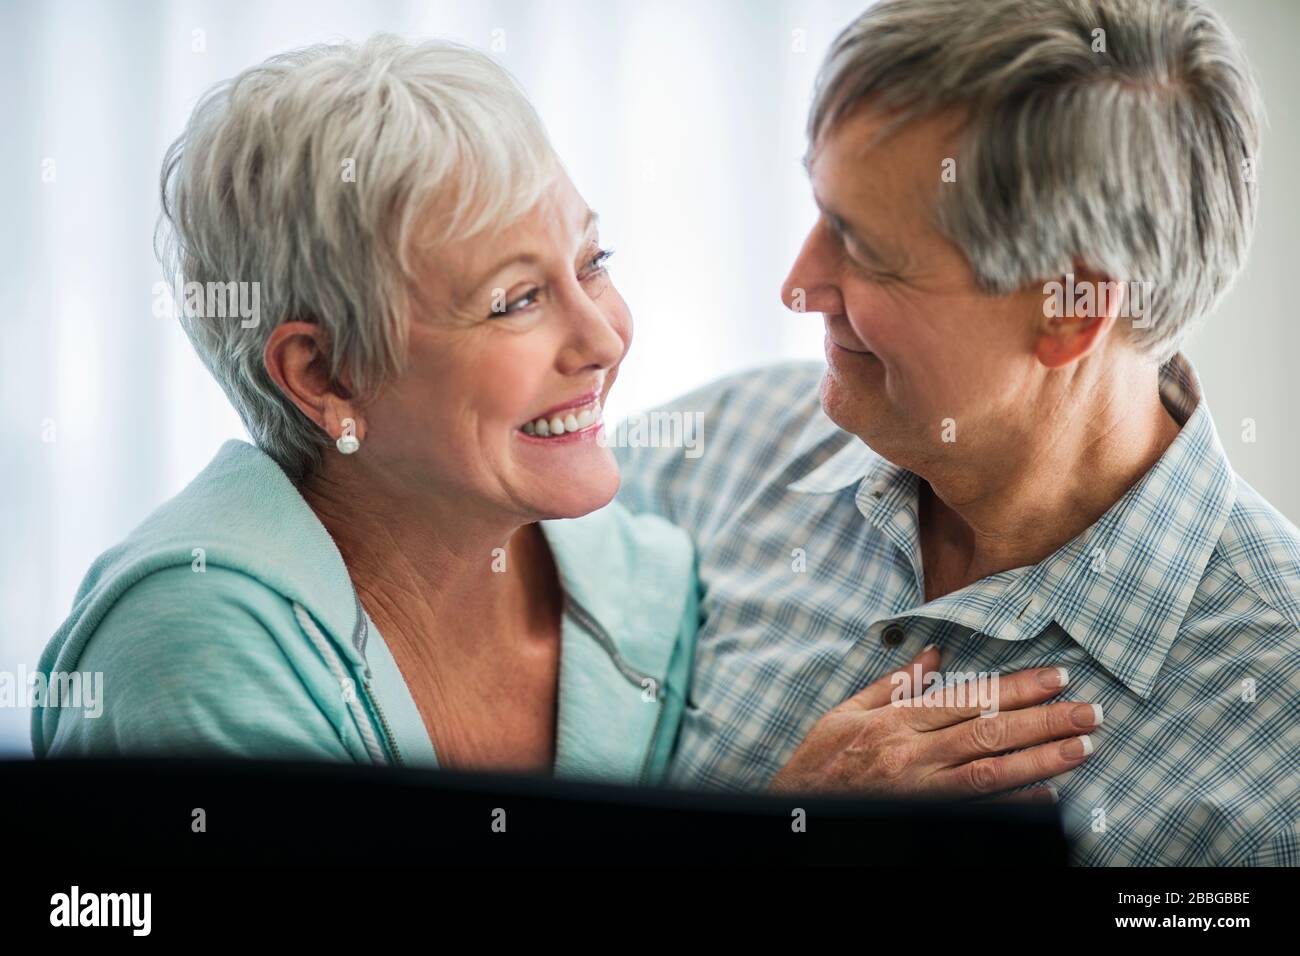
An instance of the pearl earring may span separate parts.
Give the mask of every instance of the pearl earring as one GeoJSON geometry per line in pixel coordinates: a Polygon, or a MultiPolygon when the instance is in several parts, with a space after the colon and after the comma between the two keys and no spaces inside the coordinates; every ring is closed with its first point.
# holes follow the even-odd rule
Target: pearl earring
{"type": "Polygon", "coordinates": [[[360,448],[360,441],[355,434],[355,421],[351,418],[346,418],[342,420],[343,432],[336,441],[336,446],[339,452],[346,455],[354,454],[360,448]]]}

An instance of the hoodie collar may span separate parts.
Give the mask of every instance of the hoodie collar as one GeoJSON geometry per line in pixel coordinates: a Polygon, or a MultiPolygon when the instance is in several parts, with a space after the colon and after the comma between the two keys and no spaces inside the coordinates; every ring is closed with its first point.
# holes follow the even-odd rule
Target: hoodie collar
{"type": "Polygon", "coordinates": [[[684,533],[655,516],[632,516],[617,502],[579,518],[544,521],[540,524],[555,562],[565,600],[565,614],[586,628],[594,627],[608,637],[613,650],[632,671],[659,679],[667,669],[694,579],[694,553],[689,539],[684,533]]]}
{"type": "MultiPolygon", "coordinates": [[[[249,572],[306,608],[356,665],[365,668],[368,624],[340,551],[319,518],[273,459],[247,441],[228,440],[194,483],[203,500],[202,513],[222,516],[212,532],[207,558],[249,572]]],[[[618,505],[579,518],[540,523],[553,554],[569,613],[583,614],[612,636],[625,660],[639,670],[658,675],[666,667],[693,571],[693,556],[687,538],[647,520],[634,520],[618,505]]],[[[195,537],[187,522],[173,523],[173,536],[183,537],[187,554],[195,537]]],[[[176,501],[192,496],[187,490],[176,501]]]]}
{"type": "Polygon", "coordinates": [[[265,452],[246,441],[229,440],[189,487],[168,505],[172,516],[159,526],[165,535],[197,543],[196,528],[207,543],[208,560],[249,573],[306,609],[354,662],[364,667],[368,632],[365,617],[342,557],[332,537],[283,470],[265,452]]]}

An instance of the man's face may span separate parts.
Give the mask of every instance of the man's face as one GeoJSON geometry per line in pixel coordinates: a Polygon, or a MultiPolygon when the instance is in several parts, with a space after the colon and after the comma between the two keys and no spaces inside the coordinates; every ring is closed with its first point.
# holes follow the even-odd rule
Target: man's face
{"type": "Polygon", "coordinates": [[[935,213],[944,188],[956,188],[942,179],[946,159],[957,155],[957,121],[951,114],[912,122],[878,143],[871,142],[886,118],[863,110],[847,116],[829,131],[811,157],[808,169],[820,213],[781,291],[788,308],[824,314],[827,369],[820,390],[826,415],[895,463],[922,472],[926,463],[974,448],[1009,447],[1016,433],[1046,412],[1029,407],[1046,371],[1034,358],[1034,341],[1043,316],[1041,290],[1028,289],[1008,296],[989,296],[978,289],[965,256],[937,230],[935,213]]]}

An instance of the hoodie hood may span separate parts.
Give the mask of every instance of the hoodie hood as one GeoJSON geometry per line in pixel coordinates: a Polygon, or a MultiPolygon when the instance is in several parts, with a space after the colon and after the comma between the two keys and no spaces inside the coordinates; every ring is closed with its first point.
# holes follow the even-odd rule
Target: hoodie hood
{"type": "MultiPolygon", "coordinates": [[[[242,440],[229,440],[188,486],[150,515],[120,543],[103,553],[92,565],[77,592],[72,612],[47,645],[38,663],[39,671],[75,671],[85,644],[117,599],[142,578],[165,568],[203,563],[246,573],[308,610],[347,661],[365,668],[365,622],[344,562],[332,538],[279,466],[261,450],[242,440]]],[[[50,741],[58,714],[43,708],[33,709],[33,748],[39,758],[50,741]]]]}

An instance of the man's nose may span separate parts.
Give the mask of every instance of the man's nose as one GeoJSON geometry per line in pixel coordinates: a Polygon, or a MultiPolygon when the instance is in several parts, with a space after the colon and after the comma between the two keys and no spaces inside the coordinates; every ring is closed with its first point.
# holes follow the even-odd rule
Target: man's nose
{"type": "Polygon", "coordinates": [[[782,303],[795,313],[809,312],[831,314],[838,314],[844,311],[842,298],[834,265],[837,260],[823,224],[820,219],[806,238],[781,289],[782,303]]]}

